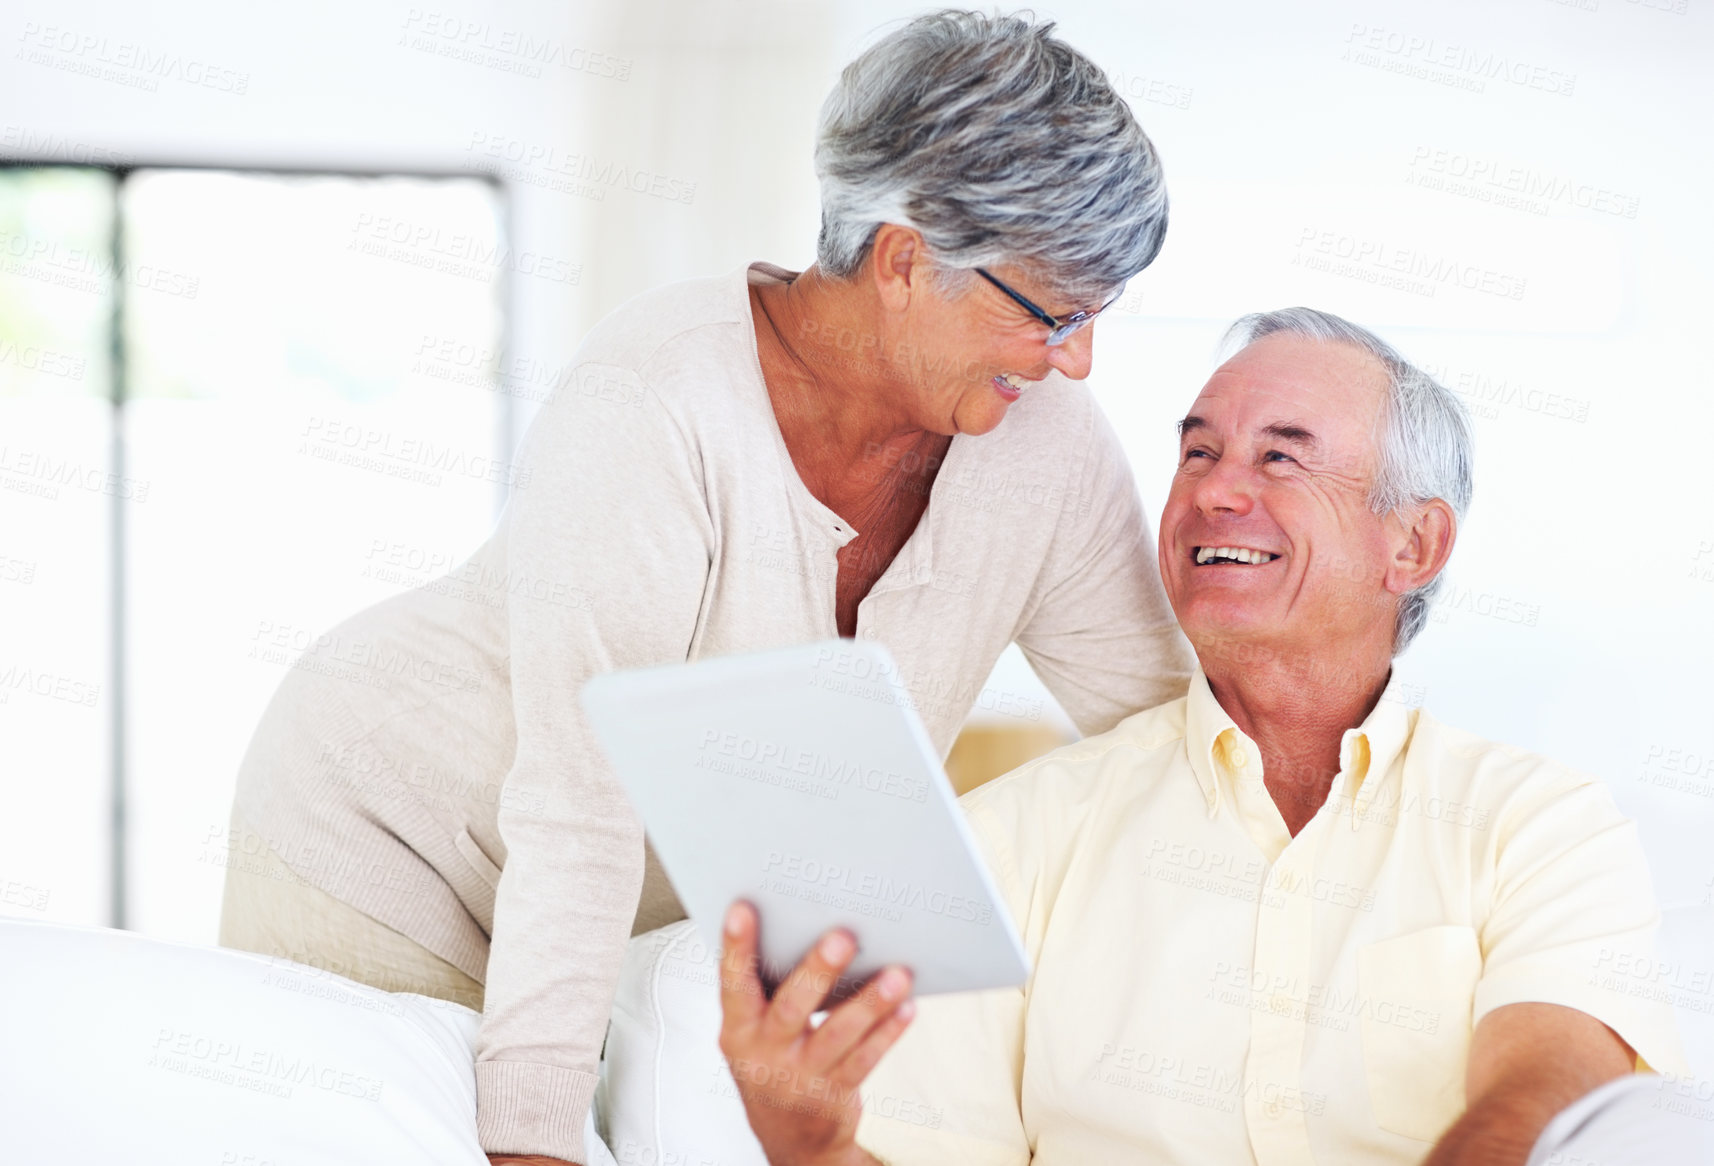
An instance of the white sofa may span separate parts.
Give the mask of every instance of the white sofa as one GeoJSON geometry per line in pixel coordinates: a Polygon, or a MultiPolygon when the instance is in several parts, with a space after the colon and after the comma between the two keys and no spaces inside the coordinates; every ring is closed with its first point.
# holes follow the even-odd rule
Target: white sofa
{"type": "MultiPolygon", "coordinates": [[[[0,918],[0,1161],[27,1166],[406,1166],[487,1166],[475,1134],[474,1038],[479,1014],[460,1006],[421,996],[380,991],[304,965],[231,950],[166,942],[116,930],[0,918]]],[[[597,1143],[588,1166],[611,1166],[612,1160],[597,1143]]]]}
{"type": "Polygon", "coordinates": [[[609,1148],[623,1166],[767,1166],[765,1156],[749,1128],[731,1076],[719,1047],[718,956],[687,920],[634,938],[628,949],[614,1003],[597,1100],[598,1121],[609,1148]]]}
{"type": "MultiPolygon", "coordinates": [[[[474,1127],[474,1011],[423,996],[383,992],[304,965],[230,950],[165,942],[122,931],[0,918],[0,1158],[9,1163],[246,1166],[486,1166],[474,1127]]],[[[766,1166],[718,1048],[718,957],[686,921],[633,939],[625,960],[589,1130],[590,1166],[766,1166]]],[[[1643,1078],[1611,1093],[1612,1104],[1589,1120],[1561,1124],[1568,1141],[1538,1155],[1541,1161],[1662,1164],[1674,1160],[1638,1136],[1639,1123],[1668,1139],[1714,1138],[1714,1007],[1706,970],[1714,967],[1714,904],[1667,911],[1659,986],[1674,995],[1697,1077],[1672,1083],[1643,1078]]],[[[1714,1163],[1712,1146],[1683,1162],[1714,1163]]]]}

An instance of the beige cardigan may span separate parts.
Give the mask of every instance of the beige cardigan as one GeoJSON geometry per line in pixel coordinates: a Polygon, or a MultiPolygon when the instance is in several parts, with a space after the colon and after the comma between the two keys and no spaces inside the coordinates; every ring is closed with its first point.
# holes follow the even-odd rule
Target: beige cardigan
{"type": "MultiPolygon", "coordinates": [[[[799,480],[775,421],[758,361],[747,284],[791,275],[759,263],[724,276],[663,287],[623,305],[593,329],[521,445],[519,482],[491,538],[449,575],[366,609],[328,632],[294,667],[269,706],[241,765],[236,808],[302,877],[423,945],[486,985],[476,1071],[482,1147],[583,1161],[582,1133],[627,937],[683,916],[651,853],[646,877],[643,829],[593,743],[576,698],[583,680],[601,671],[749,651],[834,636],[835,552],[857,534],[799,480]]],[[[997,656],[1014,640],[1084,733],[1102,732],[1129,714],[1184,695],[1190,660],[1160,587],[1151,532],[1120,444],[1085,386],[1054,374],[1027,392],[993,433],[953,439],[918,528],[859,607],[858,636],[883,641],[896,657],[931,738],[944,755],[973,706],[1040,714],[1027,695],[983,690],[997,656]]]]}

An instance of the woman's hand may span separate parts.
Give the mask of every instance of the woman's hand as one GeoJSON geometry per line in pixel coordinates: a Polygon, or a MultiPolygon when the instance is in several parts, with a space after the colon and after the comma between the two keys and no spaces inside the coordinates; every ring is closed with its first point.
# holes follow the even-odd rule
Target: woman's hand
{"type": "Polygon", "coordinates": [[[757,975],[758,916],[750,905],[739,901],[727,912],[721,981],[723,1020],[720,1041],[752,1128],[773,1166],[844,1166],[877,1161],[856,1146],[854,1135],[862,1107],[856,1089],[914,1016],[910,972],[891,965],[828,1014],[823,1023],[813,1028],[809,1020],[856,953],[855,939],[844,930],[829,931],[767,1000],[757,975]]]}

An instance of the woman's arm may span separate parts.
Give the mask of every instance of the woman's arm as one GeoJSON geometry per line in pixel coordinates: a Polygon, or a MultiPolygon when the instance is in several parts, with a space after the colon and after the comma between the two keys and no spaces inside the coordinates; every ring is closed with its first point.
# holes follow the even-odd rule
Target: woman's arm
{"type": "Polygon", "coordinates": [[[483,1147],[584,1161],[583,1133],[611,1002],[643,878],[643,829],[591,736],[579,699],[582,683],[597,672],[685,660],[701,606],[714,545],[698,455],[665,406],[628,369],[578,365],[532,426],[520,456],[533,475],[507,506],[508,608],[517,750],[504,790],[497,824],[508,852],[497,892],[476,1068],[478,1134],[483,1147]],[[626,392],[582,393],[583,378],[625,382],[626,392]]]}
{"type": "Polygon", "coordinates": [[[1143,509],[1126,455],[1108,420],[1091,398],[1089,437],[1037,581],[1036,591],[1016,640],[1037,673],[1084,734],[1103,732],[1131,714],[1184,696],[1189,681],[1191,656],[1160,582],[1155,536],[1143,509]]]}

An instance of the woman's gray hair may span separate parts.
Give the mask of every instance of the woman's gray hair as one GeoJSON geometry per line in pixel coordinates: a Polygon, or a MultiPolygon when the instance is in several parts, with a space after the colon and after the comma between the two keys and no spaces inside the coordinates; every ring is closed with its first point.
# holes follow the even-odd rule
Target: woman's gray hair
{"type": "Polygon", "coordinates": [[[879,225],[890,222],[916,229],[946,272],[941,276],[950,295],[968,285],[971,268],[1014,261],[1040,277],[1054,293],[1080,305],[1110,294],[1154,260],[1163,242],[1168,208],[1164,176],[1154,148],[1126,104],[1094,63],[1052,35],[1054,22],[1034,23],[1029,14],[992,15],[948,9],[917,17],[871,46],[846,67],[822,108],[814,160],[823,200],[817,263],[830,275],[848,279],[863,264],[879,225]]]}
{"type": "MultiPolygon", "coordinates": [[[[1467,511],[1473,491],[1473,431],[1466,408],[1458,397],[1370,331],[1337,316],[1304,306],[1242,316],[1228,331],[1221,347],[1229,356],[1271,334],[1286,332],[1321,342],[1346,344],[1374,356],[1387,372],[1389,390],[1379,424],[1377,465],[1369,501],[1376,514],[1388,514],[1438,498],[1446,501],[1461,521],[1467,511]]],[[[1401,597],[1394,639],[1394,655],[1401,654],[1426,623],[1431,603],[1444,578],[1444,572],[1425,585],[1401,597]]]]}

